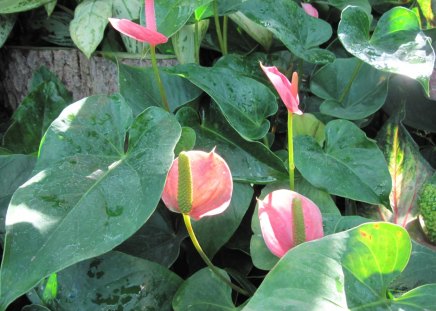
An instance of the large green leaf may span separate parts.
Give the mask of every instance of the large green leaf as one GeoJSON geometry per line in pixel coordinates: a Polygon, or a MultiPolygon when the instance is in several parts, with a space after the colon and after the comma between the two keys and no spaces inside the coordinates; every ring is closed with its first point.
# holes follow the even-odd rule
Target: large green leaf
{"type": "Polygon", "coordinates": [[[193,227],[197,237],[203,249],[211,259],[216,253],[233,235],[240,224],[246,212],[250,205],[253,195],[253,189],[247,184],[234,183],[233,188],[232,199],[230,205],[224,213],[211,217],[205,217],[198,221],[193,221],[193,227]]]}
{"type": "Polygon", "coordinates": [[[177,74],[187,79],[210,95],[217,104],[227,120],[230,124],[240,135],[248,140],[256,140],[265,136],[269,129],[270,123],[266,118],[274,114],[277,110],[277,105],[273,94],[265,85],[253,79],[223,67],[208,68],[193,64],[177,66],[171,69],[172,73],[177,74]]]}
{"type": "MultiPolygon", "coordinates": [[[[208,268],[200,270],[186,280],[177,291],[172,303],[173,307],[175,311],[183,311],[187,310],[196,311],[202,311],[206,310],[211,311],[234,311],[239,310],[233,304],[231,295],[232,289],[217,276],[208,268]]],[[[224,271],[220,270],[220,272],[228,278],[224,271]]]]}
{"type": "Polygon", "coordinates": [[[163,204],[160,204],[156,210],[142,227],[132,236],[115,249],[117,250],[138,257],[158,263],[164,266],[170,267],[178,258],[180,251],[180,246],[183,241],[188,235],[188,234],[184,226],[180,226],[176,229],[174,223],[173,225],[172,217],[176,215],[168,210],[163,204]]]}
{"type": "Polygon", "coordinates": [[[390,78],[389,83],[389,95],[383,108],[387,113],[391,115],[396,113],[400,105],[404,105],[405,112],[405,116],[403,123],[414,128],[436,133],[436,121],[436,98],[431,99],[425,98],[422,88],[418,82],[403,76],[397,75],[390,78]]]}
{"type": "Polygon", "coordinates": [[[429,94],[429,78],[432,73],[435,60],[435,54],[431,44],[431,40],[421,31],[418,18],[415,13],[403,7],[396,7],[383,14],[376,27],[371,38],[369,37],[370,25],[370,20],[367,14],[361,7],[349,6],[342,13],[342,17],[338,27],[338,36],[344,47],[353,55],[374,67],[380,70],[396,73],[408,76],[419,81],[422,85],[426,93],[429,94]]]}
{"type": "Polygon", "coordinates": [[[418,146],[405,128],[401,123],[399,114],[391,117],[378,134],[377,139],[380,146],[383,151],[387,161],[392,181],[392,190],[390,194],[390,211],[380,207],[380,215],[383,215],[383,220],[389,221],[404,227],[415,217],[418,211],[417,201],[419,192],[424,182],[432,176],[434,170],[421,155],[418,146]]]}
{"type": "Polygon", "coordinates": [[[58,78],[42,66],[34,74],[31,83],[31,87],[32,91],[28,94],[12,116],[13,121],[3,137],[3,143],[7,148],[16,153],[24,153],[29,154],[37,152],[39,147],[42,136],[50,124],[67,105],[71,103],[72,97],[58,78]]]}
{"type": "Polygon", "coordinates": [[[194,12],[195,9],[212,1],[213,0],[161,0],[155,2],[156,19],[158,31],[169,37],[176,33],[182,26],[184,26],[194,12]]]}
{"type": "Polygon", "coordinates": [[[405,269],[401,275],[391,284],[391,288],[396,289],[403,290],[409,290],[417,286],[427,284],[436,283],[436,274],[431,272],[436,271],[436,250],[431,249],[416,242],[412,239],[412,251],[410,259],[405,269]]]}
{"type": "Polygon", "coordinates": [[[36,157],[28,155],[16,154],[9,155],[0,155],[0,176],[2,176],[0,183],[0,236],[2,246],[3,244],[3,239],[5,232],[5,217],[8,205],[13,194],[21,184],[28,180],[34,167],[36,161],[36,157]]]}
{"type": "Polygon", "coordinates": [[[85,0],[76,7],[74,18],[70,24],[70,31],[71,37],[79,49],[89,58],[103,39],[105,29],[108,22],[108,18],[112,16],[112,2],[105,0],[85,0]]]}
{"type": "Polygon", "coordinates": [[[351,120],[358,120],[369,116],[381,108],[385,102],[387,94],[388,74],[375,69],[369,65],[355,58],[347,59],[336,59],[334,63],[326,65],[318,71],[311,79],[311,91],[316,95],[324,100],[320,107],[320,111],[324,114],[339,118],[351,120]]]}
{"type": "Polygon", "coordinates": [[[294,148],[296,166],[303,176],[307,180],[316,187],[327,190],[331,194],[338,195],[343,197],[374,204],[382,204],[389,208],[389,194],[391,190],[391,179],[386,162],[382,153],[374,141],[367,138],[364,132],[359,129],[355,124],[345,120],[335,120],[328,123],[325,128],[326,136],[324,151],[313,138],[308,136],[295,137],[294,148]]]}
{"type": "Polygon", "coordinates": [[[327,63],[333,61],[335,56],[330,52],[317,47],[330,39],[332,32],[331,25],[321,19],[317,19],[310,16],[300,7],[294,1],[280,0],[251,0],[243,3],[239,10],[249,18],[268,29],[279,39],[283,42],[290,51],[298,57],[310,63],[327,63]]]}
{"type": "MultiPolygon", "coordinates": [[[[135,67],[126,65],[119,63],[119,88],[121,93],[133,111],[136,116],[148,107],[154,106],[163,107],[162,99],[159,92],[159,87],[156,81],[155,76],[151,67],[135,67]]],[[[175,111],[179,107],[199,97],[202,91],[185,79],[177,76],[168,74],[164,70],[160,70],[160,75],[164,86],[171,111],[175,111]]]]}
{"type": "Polygon", "coordinates": [[[272,182],[276,180],[286,179],[287,175],[286,169],[282,161],[264,145],[258,142],[249,142],[245,140],[225,121],[223,117],[216,108],[213,106],[204,110],[202,114],[203,120],[200,120],[197,112],[190,108],[183,108],[176,114],[182,125],[192,127],[196,132],[196,144],[194,148],[209,151],[216,147],[216,151],[225,159],[229,166],[233,176],[233,180],[238,181],[254,183],[265,183],[272,182]]]}
{"type": "Polygon", "coordinates": [[[436,303],[436,284],[418,288],[398,298],[392,298],[387,291],[388,286],[401,272],[405,268],[411,252],[411,242],[406,230],[398,226],[387,223],[369,223],[347,231],[331,235],[315,241],[301,244],[288,252],[268,274],[243,311],[260,310],[399,310],[422,310],[426,308],[433,308],[436,303]]]}
{"type": "Polygon", "coordinates": [[[13,13],[25,11],[33,9],[53,1],[56,1],[54,0],[31,0],[33,1],[25,0],[0,0],[0,14],[9,13],[13,13]]]}
{"type": "Polygon", "coordinates": [[[144,224],[155,208],[160,198],[167,172],[173,160],[173,150],[180,135],[180,127],[174,117],[159,108],[149,108],[134,120],[131,110],[119,96],[97,96],[87,98],[68,106],[52,124],[44,137],[35,171],[35,175],[14,193],[6,217],[6,237],[1,272],[1,294],[0,309],[4,309],[11,301],[28,290],[46,276],[84,259],[96,256],[108,251],[125,240],[144,224]]]}
{"type": "MultiPolygon", "coordinates": [[[[52,310],[69,311],[121,310],[125,311],[134,310],[171,310],[171,302],[176,291],[182,283],[182,279],[172,272],[156,263],[117,252],[110,252],[104,255],[81,262],[57,273],[57,294],[55,298],[45,304],[52,310]]],[[[41,298],[45,287],[45,281],[35,291],[41,298]]]]}
{"type": "Polygon", "coordinates": [[[0,14],[0,48],[1,48],[7,39],[15,24],[16,18],[17,20],[17,15],[15,14],[0,14]]]}

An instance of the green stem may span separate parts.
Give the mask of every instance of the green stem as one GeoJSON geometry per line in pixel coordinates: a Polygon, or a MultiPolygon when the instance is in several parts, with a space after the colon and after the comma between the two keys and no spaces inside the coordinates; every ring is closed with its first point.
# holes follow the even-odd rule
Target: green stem
{"type": "Polygon", "coordinates": [[[220,49],[223,55],[225,55],[225,51],[223,42],[223,38],[220,25],[218,11],[218,5],[217,0],[214,0],[214,18],[217,36],[220,49]]]}
{"type": "Polygon", "coordinates": [[[240,287],[232,283],[222,275],[220,271],[216,268],[204,252],[201,247],[196,237],[191,223],[190,216],[187,214],[182,214],[186,228],[195,248],[204,261],[212,271],[216,275],[223,281],[233,289],[241,294],[246,296],[250,296],[250,295],[247,291],[240,287]]]}
{"type": "Polygon", "coordinates": [[[162,100],[164,108],[169,112],[170,112],[170,110],[167,99],[164,87],[160,77],[159,70],[157,63],[155,46],[154,45],[150,45],[151,57],[152,65],[156,80],[157,80],[159,88],[159,90],[162,100]]]}
{"type": "Polygon", "coordinates": [[[228,16],[224,16],[223,21],[223,45],[224,53],[222,54],[228,54],[228,41],[227,37],[228,33],[228,16]]]}
{"type": "Polygon", "coordinates": [[[363,64],[363,61],[359,60],[358,63],[355,68],[351,78],[344,89],[344,90],[339,99],[339,102],[342,103],[346,96],[349,92],[353,83],[363,64]]]}
{"type": "Polygon", "coordinates": [[[288,129],[288,162],[289,172],[290,186],[290,190],[294,191],[294,176],[295,166],[294,162],[293,145],[293,116],[292,112],[288,111],[288,119],[287,123],[288,129]]]}
{"type": "Polygon", "coordinates": [[[198,65],[200,63],[199,60],[199,48],[200,50],[199,41],[199,21],[196,21],[195,24],[194,42],[194,49],[195,61],[198,65]]]}

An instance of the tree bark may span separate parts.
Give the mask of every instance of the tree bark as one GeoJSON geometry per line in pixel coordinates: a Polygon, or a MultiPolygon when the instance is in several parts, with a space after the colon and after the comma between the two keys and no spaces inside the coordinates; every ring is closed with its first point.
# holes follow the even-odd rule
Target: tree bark
{"type": "MultiPolygon", "coordinates": [[[[0,107],[10,111],[14,111],[28,93],[30,81],[32,77],[32,73],[41,66],[45,66],[56,75],[65,85],[68,90],[72,92],[74,101],[95,94],[110,94],[118,91],[118,76],[116,63],[101,56],[94,56],[88,59],[79,51],[74,49],[31,49],[4,47],[0,50],[0,107]]],[[[151,66],[151,61],[144,59],[140,60],[136,59],[124,59],[120,61],[129,65],[142,66],[151,66]]],[[[161,66],[170,66],[176,64],[176,59],[159,60],[161,66]]]]}

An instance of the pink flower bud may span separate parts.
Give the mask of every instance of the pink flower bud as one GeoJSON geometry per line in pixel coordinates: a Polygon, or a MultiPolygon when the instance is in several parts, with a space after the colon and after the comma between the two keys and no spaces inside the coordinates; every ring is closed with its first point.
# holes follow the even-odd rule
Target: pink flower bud
{"type": "Polygon", "coordinates": [[[141,42],[146,42],[150,44],[155,46],[159,44],[165,43],[169,40],[166,36],[158,32],[157,31],[155,13],[154,4],[154,0],[146,0],[145,5],[146,19],[147,27],[144,27],[129,20],[123,19],[109,18],[109,21],[114,28],[121,33],[141,42]]]}
{"type": "Polygon", "coordinates": [[[308,3],[302,3],[302,7],[307,14],[316,18],[320,17],[319,16],[317,9],[310,4],[308,3]]]}
{"type": "MultiPolygon", "coordinates": [[[[224,159],[212,150],[210,153],[199,151],[188,151],[184,153],[189,159],[191,169],[192,185],[192,207],[188,214],[193,218],[197,220],[205,216],[210,216],[222,213],[226,210],[230,203],[232,194],[233,186],[232,178],[230,170],[224,159]]],[[[176,212],[180,212],[178,201],[178,158],[176,158],[170,168],[162,196],[162,200],[169,209],[176,212]]]]}
{"type": "Polygon", "coordinates": [[[273,254],[281,258],[286,252],[297,244],[297,234],[302,233],[305,241],[309,241],[323,237],[323,231],[322,216],[318,207],[308,198],[293,191],[287,190],[277,190],[268,194],[262,201],[258,200],[259,208],[258,212],[262,234],[265,242],[267,246],[273,254]],[[297,225],[295,217],[295,205],[297,199],[301,202],[302,219],[304,223],[297,225]],[[304,229],[304,232],[295,232],[304,229]]]}
{"type": "Polygon", "coordinates": [[[279,72],[279,70],[274,66],[268,67],[264,66],[260,63],[262,69],[269,79],[277,91],[280,97],[290,113],[294,113],[300,115],[304,113],[298,108],[299,104],[298,87],[298,75],[295,71],[292,76],[292,83],[288,80],[286,76],[279,72]]]}

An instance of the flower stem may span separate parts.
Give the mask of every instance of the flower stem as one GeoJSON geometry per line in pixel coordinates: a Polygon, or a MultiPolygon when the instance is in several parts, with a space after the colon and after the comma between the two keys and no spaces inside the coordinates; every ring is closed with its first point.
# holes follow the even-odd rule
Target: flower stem
{"type": "Polygon", "coordinates": [[[239,293],[246,296],[250,296],[250,295],[247,291],[240,287],[232,283],[222,275],[220,271],[216,268],[204,252],[201,247],[196,237],[191,223],[190,216],[187,214],[182,214],[183,216],[184,222],[187,229],[189,235],[197,251],[207,265],[212,271],[216,275],[223,281],[233,289],[239,293]]]}
{"type": "Polygon", "coordinates": [[[288,111],[288,119],[287,123],[288,129],[288,162],[289,172],[290,186],[290,190],[294,191],[294,176],[295,166],[294,162],[293,145],[293,115],[292,113],[288,111]]]}
{"type": "Polygon", "coordinates": [[[223,37],[219,20],[218,9],[218,4],[217,0],[214,0],[214,18],[217,36],[220,49],[222,54],[224,55],[226,54],[224,45],[223,41],[223,37]]]}
{"type": "Polygon", "coordinates": [[[157,64],[155,45],[150,45],[151,58],[153,70],[159,87],[159,91],[161,96],[164,108],[169,112],[170,112],[170,110],[167,99],[164,87],[160,77],[159,70],[157,64]]]}
{"type": "Polygon", "coordinates": [[[199,38],[199,21],[196,21],[195,23],[194,30],[195,28],[194,37],[194,48],[195,62],[198,64],[200,64],[199,57],[199,52],[200,48],[199,43],[200,39],[199,38]]]}
{"type": "Polygon", "coordinates": [[[223,19],[223,44],[224,54],[228,54],[228,41],[227,37],[228,33],[228,16],[224,16],[223,19]]]}

